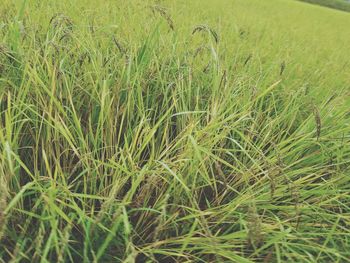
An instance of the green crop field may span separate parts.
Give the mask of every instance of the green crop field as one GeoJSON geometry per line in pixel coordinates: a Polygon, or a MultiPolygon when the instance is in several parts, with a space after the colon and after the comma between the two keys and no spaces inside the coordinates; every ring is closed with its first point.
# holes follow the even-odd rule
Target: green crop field
{"type": "Polygon", "coordinates": [[[2,0],[0,6],[0,262],[162,262],[166,263],[177,262],[350,262],[350,13],[292,0],[125,0],[2,0]]]}

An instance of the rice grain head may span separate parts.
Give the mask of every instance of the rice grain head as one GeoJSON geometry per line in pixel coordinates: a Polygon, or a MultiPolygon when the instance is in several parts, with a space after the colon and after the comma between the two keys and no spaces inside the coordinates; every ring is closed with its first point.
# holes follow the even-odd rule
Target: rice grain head
{"type": "Polygon", "coordinates": [[[172,19],[167,10],[163,7],[156,5],[150,7],[154,15],[157,13],[167,21],[168,25],[173,32],[175,29],[174,23],[172,19]]]}
{"type": "Polygon", "coordinates": [[[321,134],[322,124],[319,110],[318,109],[316,106],[313,106],[313,113],[315,118],[316,126],[316,135],[318,141],[319,139],[321,134]]]}
{"type": "Polygon", "coordinates": [[[204,24],[196,26],[192,32],[192,36],[193,35],[198,32],[206,32],[210,34],[213,38],[217,45],[219,41],[219,37],[216,31],[211,28],[207,25],[202,25],[204,24]]]}

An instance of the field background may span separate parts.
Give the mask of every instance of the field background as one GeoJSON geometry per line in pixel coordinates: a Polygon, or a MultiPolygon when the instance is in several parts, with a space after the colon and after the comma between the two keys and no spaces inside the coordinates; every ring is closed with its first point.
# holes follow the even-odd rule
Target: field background
{"type": "Polygon", "coordinates": [[[291,0],[195,0],[133,1],[105,0],[19,1],[3,0],[0,11],[0,261],[7,262],[348,262],[350,257],[350,172],[348,167],[350,159],[349,93],[350,81],[350,17],[348,13],[291,0]]]}

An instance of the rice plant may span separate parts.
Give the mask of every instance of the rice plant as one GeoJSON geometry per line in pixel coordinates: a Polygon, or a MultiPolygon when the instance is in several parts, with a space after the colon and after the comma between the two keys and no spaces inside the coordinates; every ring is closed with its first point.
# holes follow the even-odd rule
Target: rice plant
{"type": "Polygon", "coordinates": [[[290,0],[195,0],[191,1],[53,0],[2,0],[0,12],[0,262],[334,262],[348,262],[350,258],[350,176],[349,52],[348,45],[350,41],[349,14],[290,0]]]}

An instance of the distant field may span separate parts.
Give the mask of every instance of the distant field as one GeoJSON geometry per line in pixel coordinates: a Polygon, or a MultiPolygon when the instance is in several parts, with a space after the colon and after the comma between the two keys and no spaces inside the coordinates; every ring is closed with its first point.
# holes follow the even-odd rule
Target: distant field
{"type": "Polygon", "coordinates": [[[314,4],[328,7],[341,10],[344,11],[350,12],[350,2],[345,0],[299,0],[301,1],[310,3],[314,4]]]}
{"type": "Polygon", "coordinates": [[[2,0],[0,11],[0,262],[314,262],[350,262],[350,106],[350,14],[298,1],[286,0],[146,0],[123,1],[61,0],[2,0]]]}

